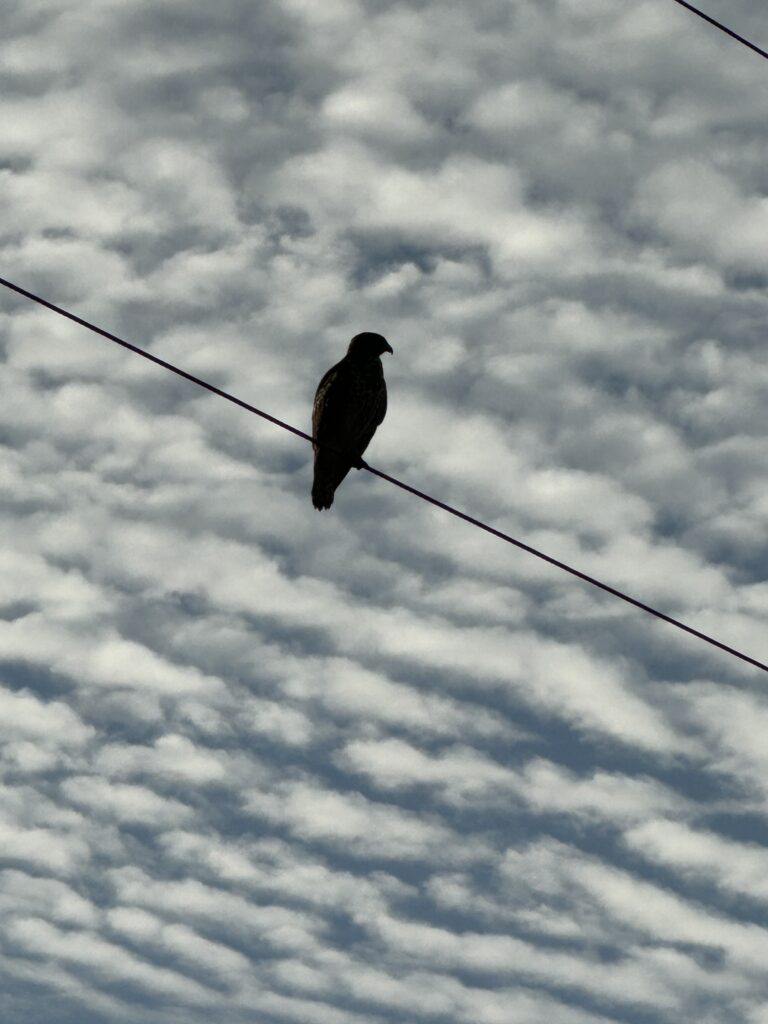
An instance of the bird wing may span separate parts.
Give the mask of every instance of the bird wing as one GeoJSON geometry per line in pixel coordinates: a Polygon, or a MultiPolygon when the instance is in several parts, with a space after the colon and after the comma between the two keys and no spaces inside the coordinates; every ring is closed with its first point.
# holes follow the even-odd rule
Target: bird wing
{"type": "Polygon", "coordinates": [[[319,383],[314,400],[312,421],[313,435],[318,441],[348,453],[354,457],[362,454],[385,415],[387,402],[386,387],[382,378],[374,382],[359,374],[343,360],[328,370],[319,383]]]}
{"type": "MultiPolygon", "coordinates": [[[[338,436],[342,429],[348,389],[345,385],[345,373],[341,364],[336,364],[325,373],[317,387],[313,405],[312,420],[313,435],[317,440],[332,445],[340,440],[338,436]]],[[[315,444],[315,452],[319,446],[315,444]]]]}
{"type": "Polygon", "coordinates": [[[369,401],[364,405],[365,420],[360,429],[357,440],[356,451],[359,457],[363,454],[385,416],[387,408],[387,394],[386,385],[382,379],[369,401]]]}
{"type": "Polygon", "coordinates": [[[314,506],[319,509],[328,508],[332,505],[335,491],[349,471],[354,461],[352,435],[350,425],[353,385],[347,366],[342,361],[328,370],[319,383],[314,400],[312,419],[315,464],[312,497],[314,506]]]}

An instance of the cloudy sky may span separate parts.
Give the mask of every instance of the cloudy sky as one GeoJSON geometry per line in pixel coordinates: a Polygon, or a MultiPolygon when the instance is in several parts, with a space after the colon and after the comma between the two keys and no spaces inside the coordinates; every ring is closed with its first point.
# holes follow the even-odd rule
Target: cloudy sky
{"type": "MultiPolygon", "coordinates": [[[[0,1015],[5,1024],[678,1024],[768,1024],[768,703],[766,676],[362,473],[348,477],[328,514],[310,507],[311,455],[306,444],[9,293],[0,296],[2,541],[0,552],[0,1015]]],[[[666,0],[5,0],[0,48],[0,273],[305,429],[317,379],[363,328],[387,335],[390,412],[369,450],[370,462],[766,661],[766,331],[768,316],[768,63],[666,0]]],[[[707,11],[766,46],[764,0],[706,0],[707,11]]]]}

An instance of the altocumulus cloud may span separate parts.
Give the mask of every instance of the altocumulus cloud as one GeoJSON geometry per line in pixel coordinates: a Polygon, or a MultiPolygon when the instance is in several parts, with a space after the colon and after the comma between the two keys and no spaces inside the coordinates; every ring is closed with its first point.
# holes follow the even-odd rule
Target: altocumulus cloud
{"type": "MultiPolygon", "coordinates": [[[[768,936],[765,699],[758,674],[361,474],[345,483],[329,518],[309,505],[310,451],[299,442],[31,305],[6,295],[0,304],[2,538],[0,561],[0,1011],[3,1022],[237,1024],[667,1024],[683,1020],[766,1024],[768,936]]],[[[0,246],[3,274],[298,425],[306,427],[314,384],[359,329],[382,330],[393,343],[390,413],[370,452],[371,461],[765,659],[768,557],[765,542],[766,64],[666,0],[402,0],[223,0],[215,5],[154,0],[10,0],[0,43],[0,246]]],[[[708,0],[707,11],[765,45],[765,20],[758,0],[708,0]]]]}

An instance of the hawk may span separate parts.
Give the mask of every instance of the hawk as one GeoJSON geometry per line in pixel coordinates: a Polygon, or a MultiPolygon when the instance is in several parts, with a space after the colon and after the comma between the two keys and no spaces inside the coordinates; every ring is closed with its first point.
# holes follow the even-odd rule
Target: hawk
{"type": "Polygon", "coordinates": [[[336,490],[352,467],[362,468],[362,456],[386,413],[387,393],[380,356],[394,351],[384,337],[377,333],[365,332],[353,337],[344,358],[328,370],[320,381],[315,395],[312,417],[312,430],[314,438],[314,478],[312,490],[313,506],[319,510],[331,508],[336,490]]]}

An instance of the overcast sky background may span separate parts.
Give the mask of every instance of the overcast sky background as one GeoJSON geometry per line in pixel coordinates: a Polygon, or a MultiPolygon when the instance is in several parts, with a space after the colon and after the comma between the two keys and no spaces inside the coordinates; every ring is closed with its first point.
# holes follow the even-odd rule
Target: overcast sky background
{"type": "MultiPolygon", "coordinates": [[[[361,473],[347,478],[329,514],[311,509],[309,446],[10,293],[0,297],[2,562],[0,569],[0,1016],[5,1024],[680,1024],[768,1024],[768,702],[764,675],[361,473]]],[[[370,462],[766,661],[768,653],[765,331],[768,318],[768,64],[667,0],[217,0],[4,0],[0,49],[0,273],[306,430],[315,384],[360,329],[381,331],[395,348],[385,362],[391,408],[369,451],[370,462]]],[[[764,0],[706,0],[706,11],[767,46],[764,0]]]]}

